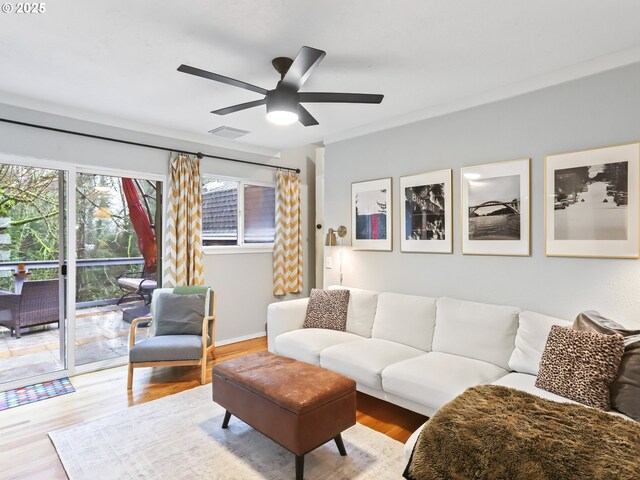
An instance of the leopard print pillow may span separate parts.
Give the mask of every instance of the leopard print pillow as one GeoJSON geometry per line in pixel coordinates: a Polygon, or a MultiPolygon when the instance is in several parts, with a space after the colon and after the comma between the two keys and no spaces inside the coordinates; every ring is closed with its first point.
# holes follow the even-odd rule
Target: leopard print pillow
{"type": "Polygon", "coordinates": [[[324,290],[312,289],[308,304],[303,328],[322,328],[342,331],[346,330],[347,315],[350,290],[324,290]]]}
{"type": "Polygon", "coordinates": [[[610,401],[609,386],[617,377],[619,367],[624,351],[623,337],[619,335],[608,335],[592,332],[583,332],[560,326],[553,326],[547,340],[546,346],[541,359],[539,372],[534,386],[605,411],[610,410],[610,401]]]}

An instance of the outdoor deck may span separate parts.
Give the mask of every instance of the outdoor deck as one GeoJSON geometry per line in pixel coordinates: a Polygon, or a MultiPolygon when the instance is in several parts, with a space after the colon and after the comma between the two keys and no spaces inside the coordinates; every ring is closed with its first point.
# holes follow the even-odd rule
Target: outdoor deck
{"type": "MultiPolygon", "coordinates": [[[[44,327],[40,326],[23,330],[21,339],[12,338],[8,329],[0,326],[0,383],[63,369],[60,358],[58,325],[54,323],[44,327]]],[[[142,305],[142,302],[130,302],[119,306],[115,305],[78,309],[76,315],[76,361],[78,365],[125,356],[128,352],[128,335],[130,324],[122,320],[122,310],[142,305]]],[[[146,337],[146,329],[142,328],[138,333],[138,338],[146,337]]]]}

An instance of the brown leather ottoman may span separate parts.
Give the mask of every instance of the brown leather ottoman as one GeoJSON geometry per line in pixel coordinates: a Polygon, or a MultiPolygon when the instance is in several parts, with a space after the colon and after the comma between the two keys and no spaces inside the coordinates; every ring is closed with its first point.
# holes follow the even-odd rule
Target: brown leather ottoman
{"type": "Polygon", "coordinates": [[[230,416],[234,415],[296,455],[296,479],[303,480],[304,455],[333,438],[341,455],[347,455],[341,437],[341,432],[355,424],[355,413],[356,397],[354,381],[337,373],[299,361],[265,352],[260,352],[220,363],[213,367],[213,400],[225,408],[226,412],[222,428],[227,428],[230,416]]]}

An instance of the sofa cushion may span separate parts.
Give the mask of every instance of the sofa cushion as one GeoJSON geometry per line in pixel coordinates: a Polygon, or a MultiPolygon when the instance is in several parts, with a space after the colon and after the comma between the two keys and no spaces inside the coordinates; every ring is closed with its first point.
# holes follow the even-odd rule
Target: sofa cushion
{"type": "Polygon", "coordinates": [[[341,331],[346,331],[347,312],[349,301],[349,290],[326,290],[312,289],[310,295],[305,318],[302,328],[323,328],[341,331]]]}
{"type": "Polygon", "coordinates": [[[616,379],[624,351],[624,341],[621,335],[609,335],[593,332],[584,332],[557,326],[552,326],[541,361],[539,372],[535,386],[605,411],[610,409],[610,397],[609,386],[616,379]]]}
{"type": "Polygon", "coordinates": [[[509,368],[508,362],[514,349],[514,342],[518,325],[518,314],[520,310],[516,307],[487,304],[458,300],[444,297],[437,300],[436,323],[433,340],[433,351],[463,356],[491,363],[505,369],[509,368]]]}
{"type": "Polygon", "coordinates": [[[579,403],[570,399],[541,389],[535,386],[536,376],[529,374],[512,372],[496,380],[491,384],[514,388],[520,390],[533,394],[546,399],[560,402],[573,403],[579,403]]]}
{"type": "Polygon", "coordinates": [[[519,322],[517,332],[515,339],[515,348],[509,360],[508,364],[511,370],[522,373],[534,375],[538,374],[539,365],[551,327],[555,325],[563,326],[567,327],[571,326],[571,322],[554,317],[549,316],[530,311],[524,311],[519,314],[519,322]]]}
{"type": "Polygon", "coordinates": [[[384,391],[403,397],[437,410],[468,388],[473,386],[492,382],[508,373],[506,370],[491,363],[461,356],[438,352],[431,352],[414,358],[396,363],[383,370],[382,375],[382,383],[384,391]]]}
{"type": "Polygon", "coordinates": [[[350,295],[347,316],[346,331],[352,333],[368,338],[371,336],[377,305],[379,292],[368,290],[338,286],[330,286],[328,290],[341,289],[346,289],[350,291],[350,295]]]}
{"type": "Polygon", "coordinates": [[[290,331],[282,334],[275,338],[274,345],[274,353],[316,365],[320,365],[320,352],[326,348],[343,343],[361,340],[364,339],[357,335],[346,332],[326,329],[316,329],[311,328],[290,331]]]}
{"type": "Polygon", "coordinates": [[[365,340],[332,346],[322,351],[320,355],[320,366],[335,371],[353,379],[358,383],[377,389],[382,389],[381,372],[390,365],[397,362],[422,355],[423,351],[402,344],[381,339],[370,338],[365,340]]]}
{"type": "Polygon", "coordinates": [[[378,303],[372,333],[372,338],[378,338],[396,342],[425,351],[430,351],[432,343],[434,326],[436,315],[436,298],[384,292],[378,296],[378,303]]]}

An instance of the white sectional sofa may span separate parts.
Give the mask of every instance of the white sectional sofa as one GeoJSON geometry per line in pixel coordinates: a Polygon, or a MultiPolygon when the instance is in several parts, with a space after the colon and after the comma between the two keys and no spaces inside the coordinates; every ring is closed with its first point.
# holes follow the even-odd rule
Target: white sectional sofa
{"type": "MultiPolygon", "coordinates": [[[[308,298],[271,304],[268,308],[268,351],[327,368],[355,379],[359,391],[429,416],[469,387],[481,384],[496,384],[520,389],[551,400],[570,402],[571,400],[534,387],[540,360],[552,325],[571,326],[572,322],[509,306],[493,305],[446,298],[435,298],[349,288],[350,292],[346,331],[302,328],[306,313],[308,298]]],[[[419,431],[406,443],[409,453],[419,431]]]]}
{"type": "Polygon", "coordinates": [[[557,398],[553,394],[536,389],[533,383],[551,325],[571,325],[571,322],[531,312],[522,312],[516,307],[485,304],[445,298],[433,298],[350,288],[346,332],[322,329],[303,329],[308,298],[271,304],[268,309],[268,348],[272,352],[331,369],[354,379],[358,390],[429,416],[472,385],[494,383],[519,388],[550,398],[557,398]]]}

